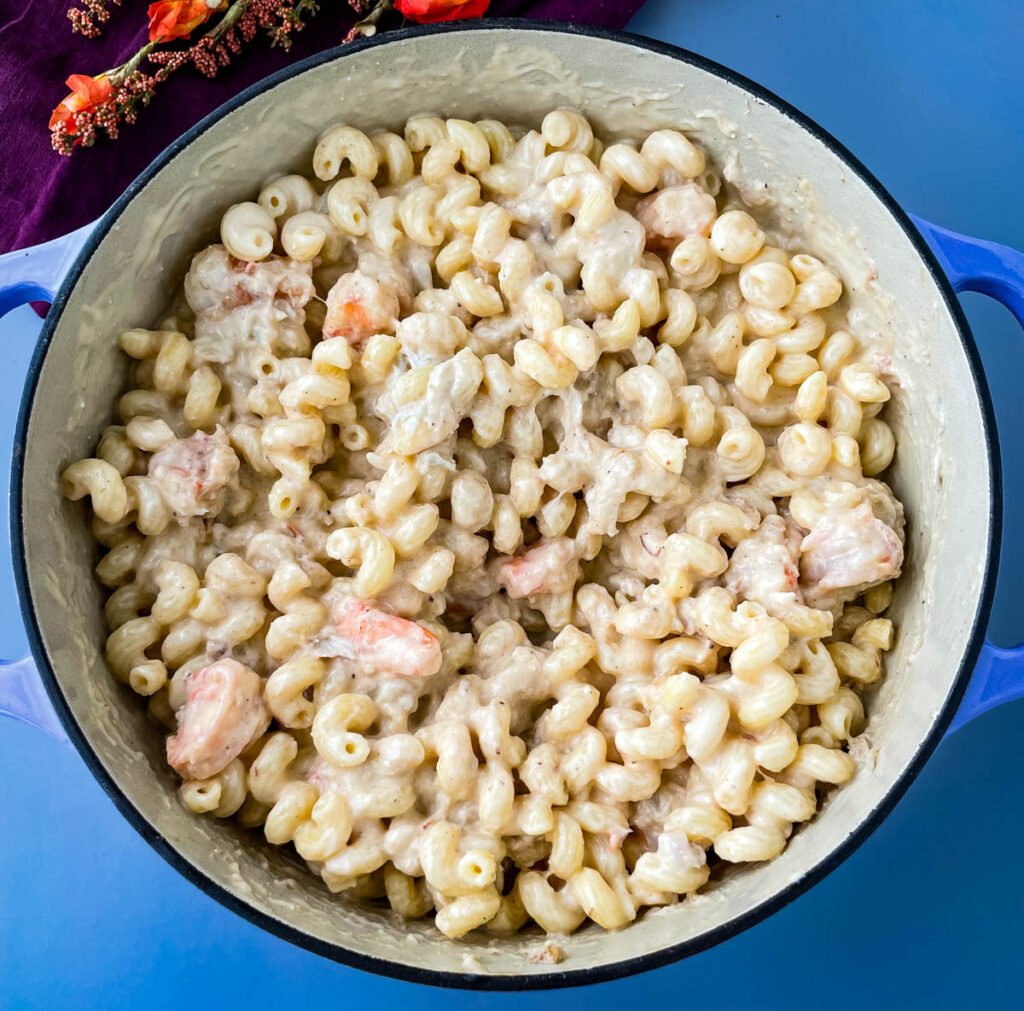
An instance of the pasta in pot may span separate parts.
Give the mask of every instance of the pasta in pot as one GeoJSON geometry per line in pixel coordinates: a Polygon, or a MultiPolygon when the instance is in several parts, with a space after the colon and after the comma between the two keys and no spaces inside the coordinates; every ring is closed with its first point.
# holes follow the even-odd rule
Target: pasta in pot
{"type": "Polygon", "coordinates": [[[624,927],[646,908],[677,902],[709,881],[709,852],[731,864],[770,860],[856,767],[850,742],[865,729],[864,691],[879,680],[895,632],[886,614],[903,560],[903,508],[878,477],[892,462],[896,442],[883,417],[892,359],[848,327],[836,273],[760,223],[708,169],[703,152],[676,130],[604,148],[580,113],[561,108],[517,140],[501,123],[416,117],[401,135],[334,126],[318,142],[310,176],[284,175],[224,214],[221,241],[193,258],[178,316],[119,335],[136,373],[92,459],[70,463],[61,475],[66,496],[90,502],[107,602],[107,663],[171,730],[166,749],[187,808],[262,829],[270,843],[293,846],[332,891],[387,900],[402,917],[428,916],[452,939],[479,928],[509,934],[532,921],[551,932],[624,927]]]}

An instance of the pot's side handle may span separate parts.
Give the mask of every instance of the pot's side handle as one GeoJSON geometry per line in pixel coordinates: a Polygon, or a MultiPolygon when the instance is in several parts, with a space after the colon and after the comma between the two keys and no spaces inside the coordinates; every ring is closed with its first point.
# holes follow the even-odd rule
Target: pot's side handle
{"type": "Polygon", "coordinates": [[[932,249],[956,291],[972,291],[985,294],[999,301],[1011,311],[1020,324],[1024,327],[1024,253],[1004,245],[959,234],[912,216],[913,221],[932,249]]]}
{"type": "MultiPolygon", "coordinates": [[[[0,317],[25,303],[36,301],[52,302],[68,269],[95,226],[90,224],[74,232],[40,245],[0,256],[0,317]]],[[[68,738],[47,697],[32,657],[27,656],[12,660],[0,660],[0,714],[12,717],[44,731],[58,739],[67,742],[68,738]]]]}
{"type": "Polygon", "coordinates": [[[52,302],[67,272],[96,224],[92,222],[73,232],[36,246],[0,255],[0,317],[23,304],[36,301],[52,302]]]}
{"type": "Polygon", "coordinates": [[[1024,645],[1007,649],[997,646],[986,639],[964,697],[947,731],[947,736],[975,718],[1000,705],[1024,697],[1024,645]]]}
{"type": "Polygon", "coordinates": [[[30,655],[16,660],[0,660],[0,716],[8,716],[44,731],[64,743],[68,743],[67,735],[44,690],[34,660],[30,655]]]}
{"type": "MultiPolygon", "coordinates": [[[[915,224],[932,249],[956,291],[973,291],[987,295],[999,301],[1011,311],[1020,324],[1024,327],[1024,253],[1000,244],[958,234],[913,216],[915,224]]],[[[948,731],[952,733],[968,722],[998,705],[1024,697],[1024,644],[1006,650],[986,641],[964,698],[948,731]]]]}

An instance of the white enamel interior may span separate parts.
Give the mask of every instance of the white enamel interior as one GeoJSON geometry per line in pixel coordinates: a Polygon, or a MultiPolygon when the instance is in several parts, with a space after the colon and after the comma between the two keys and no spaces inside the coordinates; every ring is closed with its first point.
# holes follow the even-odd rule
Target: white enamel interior
{"type": "Polygon", "coordinates": [[[262,913],[312,938],[397,965],[463,974],[542,975],[604,967],[695,939],[766,903],[829,857],[876,807],[909,765],[949,694],[970,637],[990,535],[989,466],[983,420],[969,363],[944,300],[910,241],[870,188],[802,126],[744,90],[688,63],[618,42],[531,29],[479,29],[396,41],[340,58],[275,86],[217,122],[168,163],[134,198],[96,249],[70,297],[43,365],[30,419],[21,502],[31,596],[48,657],[75,719],[111,779],[150,825],[199,873],[262,913]],[[909,513],[908,565],[897,596],[898,641],[870,715],[874,749],[857,776],[772,864],[735,871],[683,904],[646,915],[620,934],[588,929],[566,943],[568,959],[559,966],[532,964],[526,957],[538,936],[448,942],[428,926],[408,927],[381,910],[354,907],[333,896],[291,857],[232,825],[190,815],[179,805],[159,730],[148,722],[138,699],[114,682],[102,659],[101,593],[92,573],[95,556],[83,509],[60,499],[57,474],[69,462],[90,454],[124,381],[124,364],[112,338],[121,328],[153,324],[194,249],[213,236],[222,209],[253,194],[264,179],[286,170],[307,170],[317,132],[340,119],[363,128],[398,128],[410,115],[427,112],[536,125],[549,108],[565,104],[581,108],[604,134],[632,136],[658,126],[681,126],[697,136],[720,167],[731,153],[743,181],[767,183],[780,219],[843,273],[850,306],[867,329],[877,325],[892,337],[901,383],[888,417],[898,430],[897,489],[909,513]]]}

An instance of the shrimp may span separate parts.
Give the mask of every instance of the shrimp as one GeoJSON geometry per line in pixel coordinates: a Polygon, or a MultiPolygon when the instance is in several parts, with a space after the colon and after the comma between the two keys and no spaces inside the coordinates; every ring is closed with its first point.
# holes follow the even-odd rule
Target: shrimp
{"type": "Polygon", "coordinates": [[[440,670],[442,662],[441,646],[436,636],[418,623],[369,607],[361,601],[350,598],[337,609],[335,620],[336,635],[330,636],[330,647],[340,656],[355,660],[363,667],[375,673],[388,676],[423,678],[431,676],[440,670]]]}
{"type": "Polygon", "coordinates": [[[510,597],[517,599],[537,594],[549,594],[566,592],[572,590],[579,576],[579,563],[575,556],[575,544],[568,538],[542,539],[522,554],[500,563],[499,580],[506,588],[510,597]]]}
{"type": "Polygon", "coordinates": [[[683,185],[669,187],[641,200],[637,206],[636,217],[644,226],[649,247],[670,247],[679,239],[693,235],[709,235],[718,213],[714,197],[692,182],[683,185]]]}
{"type": "Polygon", "coordinates": [[[875,516],[870,505],[865,503],[851,510],[846,510],[834,516],[827,516],[802,540],[800,568],[807,602],[837,590],[854,591],[853,596],[875,584],[898,576],[903,562],[903,545],[900,538],[892,528],[875,516]]]}
{"type": "Polygon", "coordinates": [[[357,270],[341,276],[328,293],[326,315],[323,327],[324,339],[342,337],[351,345],[359,347],[374,333],[392,331],[400,312],[400,299],[393,286],[357,270]]]}
{"type": "Polygon", "coordinates": [[[212,435],[199,430],[189,438],[176,440],[154,454],[149,463],[149,475],[157,481],[164,499],[179,520],[217,514],[223,502],[223,491],[239,470],[239,461],[223,429],[219,425],[212,435]]]}
{"type": "Polygon", "coordinates": [[[178,731],[166,741],[168,763],[185,779],[207,779],[222,771],[253,741],[262,735],[269,725],[271,716],[263,699],[263,681],[255,672],[233,659],[225,658],[192,673],[187,681],[187,700],[177,714],[178,731]]]}

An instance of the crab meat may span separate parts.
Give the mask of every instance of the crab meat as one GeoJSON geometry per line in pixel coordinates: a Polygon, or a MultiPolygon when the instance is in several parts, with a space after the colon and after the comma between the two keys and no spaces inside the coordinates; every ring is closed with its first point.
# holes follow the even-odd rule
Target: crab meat
{"type": "Polygon", "coordinates": [[[768,607],[779,594],[798,594],[799,569],[797,564],[798,534],[787,532],[785,521],[779,516],[767,516],[756,533],[740,542],[733,552],[725,578],[726,587],[739,598],[748,599],[768,607]]]}
{"type": "Polygon", "coordinates": [[[187,519],[198,516],[215,515],[220,510],[223,500],[223,491],[239,470],[239,461],[223,429],[218,426],[212,435],[202,431],[197,432],[189,438],[176,440],[154,454],[149,463],[149,474],[158,484],[164,499],[179,519],[187,519]]]}
{"type": "Polygon", "coordinates": [[[263,681],[255,672],[233,659],[223,659],[190,674],[187,684],[187,700],[177,714],[178,731],[166,741],[168,763],[185,779],[207,779],[221,772],[253,741],[262,735],[269,725],[271,717],[263,698],[263,681]]]}
{"type": "Polygon", "coordinates": [[[336,634],[330,636],[331,646],[336,655],[355,660],[368,671],[384,675],[414,678],[430,677],[441,669],[442,653],[440,643],[434,634],[417,623],[370,607],[358,600],[350,598],[337,609],[335,619],[336,634]]]}
{"type": "Polygon", "coordinates": [[[628,578],[640,576],[639,592],[648,583],[658,579],[661,571],[661,553],[668,535],[663,517],[651,512],[626,525],[610,543],[609,558],[613,560],[615,572],[609,573],[609,577],[628,578]]]}
{"type": "Polygon", "coordinates": [[[315,294],[311,273],[311,265],[291,260],[271,259],[261,262],[241,261],[230,255],[223,246],[214,245],[193,257],[185,283],[186,300],[199,317],[210,317],[215,322],[234,310],[260,303],[264,304],[275,303],[284,311],[298,312],[315,294]]]}
{"type": "Polygon", "coordinates": [[[392,331],[400,312],[400,300],[394,286],[358,270],[341,276],[327,295],[327,310],[323,328],[324,339],[341,337],[354,346],[360,346],[375,333],[392,331]]]}
{"type": "Polygon", "coordinates": [[[583,235],[577,236],[578,246],[575,256],[596,276],[612,278],[618,284],[637,266],[644,249],[645,239],[644,226],[632,216],[624,212],[615,212],[607,223],[583,235]]]}
{"type": "Polygon", "coordinates": [[[528,953],[528,961],[534,964],[560,964],[566,957],[565,950],[550,937],[528,953]]]}
{"type": "Polygon", "coordinates": [[[579,564],[575,556],[575,547],[573,541],[567,538],[556,538],[538,542],[522,554],[500,564],[499,580],[506,588],[510,597],[518,599],[538,594],[562,593],[572,590],[576,583],[579,573],[579,564]]]}
{"type": "Polygon", "coordinates": [[[821,520],[803,540],[801,548],[801,577],[808,594],[826,594],[830,591],[856,589],[860,591],[878,583],[898,576],[903,562],[903,544],[894,530],[875,516],[870,506],[866,503],[821,520]]]}
{"type": "Polygon", "coordinates": [[[641,200],[636,209],[636,217],[643,225],[646,233],[648,246],[670,246],[680,239],[692,235],[708,235],[718,213],[715,198],[694,183],[669,187],[641,200]]]}
{"type": "Polygon", "coordinates": [[[677,874],[684,874],[689,871],[706,865],[706,852],[701,846],[690,841],[684,832],[662,832],[659,836],[656,852],[662,863],[666,868],[677,874]]]}
{"type": "Polygon", "coordinates": [[[401,343],[403,353],[413,367],[442,362],[452,357],[468,338],[468,332],[457,318],[439,311],[426,311],[414,313],[399,322],[395,334],[401,343]]]}
{"type": "Polygon", "coordinates": [[[440,444],[457,432],[459,425],[468,412],[483,379],[482,365],[474,353],[467,348],[459,352],[454,357],[430,368],[425,394],[395,408],[385,397],[377,402],[377,410],[391,421],[388,439],[382,450],[402,455],[411,455],[440,444]]]}

